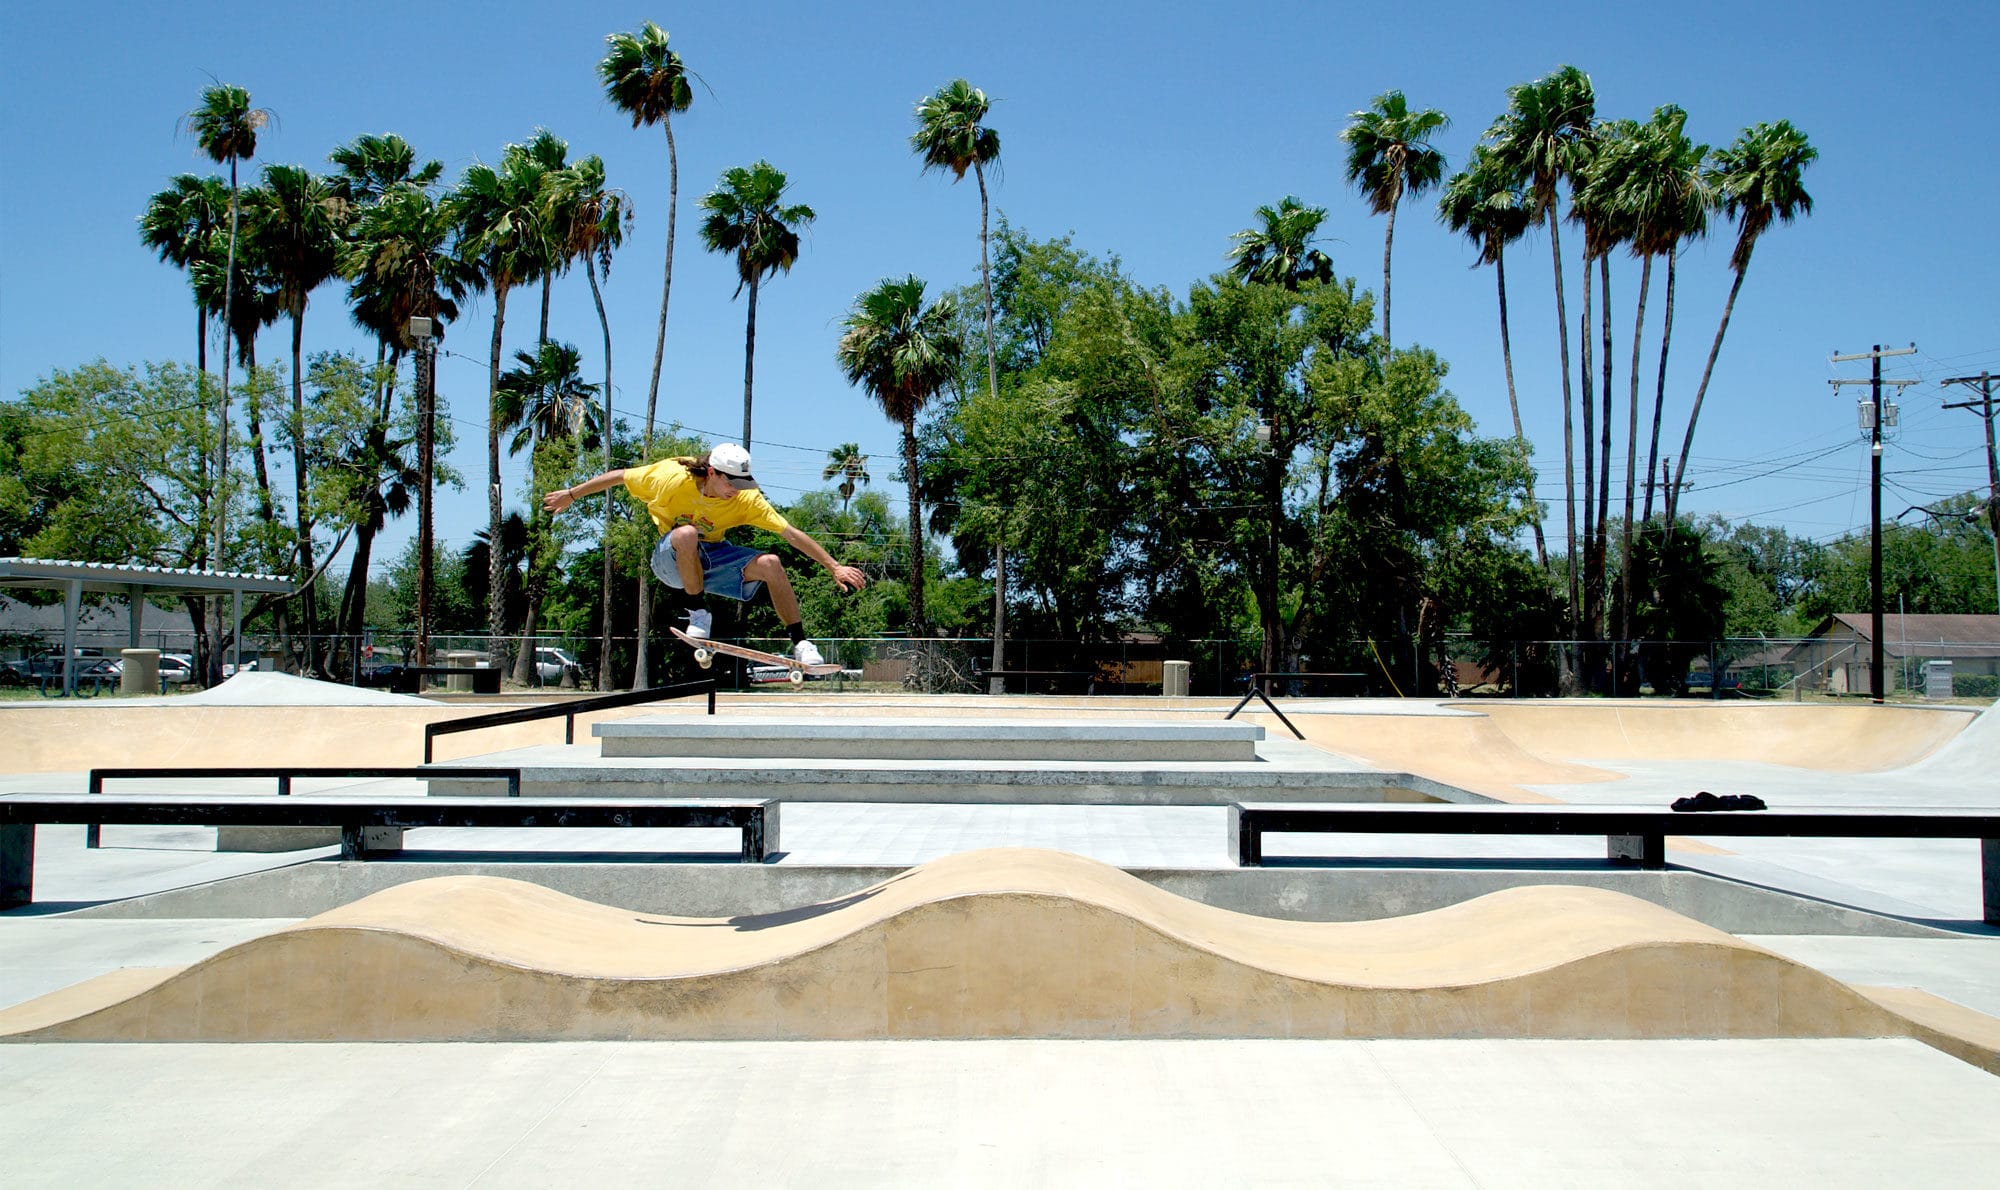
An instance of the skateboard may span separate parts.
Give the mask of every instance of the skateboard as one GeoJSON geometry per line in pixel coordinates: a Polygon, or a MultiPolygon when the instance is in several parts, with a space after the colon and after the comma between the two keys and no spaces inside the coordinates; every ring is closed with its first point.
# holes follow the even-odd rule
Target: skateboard
{"type": "Polygon", "coordinates": [[[806,676],[827,676],[840,672],[841,666],[836,661],[808,666],[791,657],[750,648],[723,641],[692,638],[679,628],[670,628],[672,635],[693,649],[696,664],[705,669],[711,666],[715,655],[720,654],[763,664],[782,666],[788,669],[791,683],[797,685],[802,684],[806,676]]]}

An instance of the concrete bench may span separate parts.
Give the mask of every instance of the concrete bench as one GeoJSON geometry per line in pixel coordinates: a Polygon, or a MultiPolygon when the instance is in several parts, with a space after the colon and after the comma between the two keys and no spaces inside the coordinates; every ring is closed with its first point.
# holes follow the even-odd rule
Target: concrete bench
{"type": "Polygon", "coordinates": [[[299,827],[335,827],[340,831],[342,859],[359,861],[376,854],[401,851],[404,830],[428,827],[544,827],[725,828],[741,831],[740,862],[763,863],[779,850],[779,805],[769,799],[599,800],[568,798],[374,798],[314,796],[130,797],[65,794],[18,794],[0,796],[0,909],[31,901],[35,827],[47,823],[94,823],[136,825],[299,827]]]}
{"type": "Polygon", "coordinates": [[[1980,839],[1984,921],[2000,926],[2000,813],[1945,811],[1855,811],[1839,810],[1682,813],[1663,809],[1557,805],[1441,805],[1418,807],[1390,805],[1231,803],[1228,842],[1231,858],[1241,866],[1263,866],[1263,836],[1268,833],[1320,833],[1521,836],[1597,836],[1607,839],[1607,859],[1646,868],[1664,868],[1666,836],[1980,839]]]}

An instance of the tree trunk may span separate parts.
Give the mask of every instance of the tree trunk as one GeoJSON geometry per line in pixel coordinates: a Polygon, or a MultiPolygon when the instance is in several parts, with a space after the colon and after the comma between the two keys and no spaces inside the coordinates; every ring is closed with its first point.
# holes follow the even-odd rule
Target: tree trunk
{"type": "Polygon", "coordinates": [[[1595,513],[1596,441],[1592,330],[1591,323],[1594,292],[1591,259],[1586,255],[1583,261],[1579,356],[1583,460],[1582,520],[1581,557],[1572,559],[1572,566],[1581,565],[1580,606],[1572,613],[1580,629],[1575,635],[1584,640],[1594,639],[1598,635],[1592,620],[1595,610],[1593,556],[1596,536],[1595,513]]]}
{"type": "Polygon", "coordinates": [[[312,578],[315,570],[313,557],[312,522],[308,509],[309,463],[305,442],[302,377],[300,373],[302,361],[302,325],[303,307],[292,310],[292,434],[299,563],[301,574],[307,585],[301,594],[307,643],[305,672],[310,675],[322,672],[316,638],[318,631],[317,611],[312,578]]]}
{"type": "MultiPolygon", "coordinates": [[[[1642,271],[1632,336],[1632,356],[1629,374],[1628,436],[1623,516],[1620,541],[1621,559],[1618,636],[1621,641],[1631,641],[1631,593],[1632,539],[1636,492],[1636,444],[1639,419],[1639,369],[1649,287],[1652,255],[1642,256],[1642,271]]],[[[1621,682],[1619,692],[1625,693],[1625,683],[1621,682]]]]}
{"type": "MultiPolygon", "coordinates": [[[[230,366],[229,347],[233,291],[233,270],[239,222],[237,161],[233,155],[230,159],[230,233],[225,273],[223,320],[224,337],[221,364],[221,380],[218,404],[218,434],[214,497],[214,551],[210,565],[215,570],[226,570],[227,470],[229,447],[228,427],[230,366]]],[[[208,617],[207,633],[210,641],[206,685],[213,686],[221,682],[221,630],[219,614],[208,617]]]]}
{"type": "Polygon", "coordinates": [[[750,280],[746,326],[742,445],[746,451],[751,450],[752,436],[752,408],[754,353],[756,314],[759,286],[759,279],[754,273],[750,280]]]}
{"type": "MultiPolygon", "coordinates": [[[[271,494],[263,436],[261,403],[254,388],[246,391],[246,419],[252,456],[254,478],[257,487],[259,517],[265,525],[275,521],[275,505],[271,494]]],[[[256,365],[254,340],[238,343],[246,361],[246,379],[253,378],[256,365]]]]}
{"type": "Polygon", "coordinates": [[[1717,357],[1749,264],[1749,253],[1746,249],[1742,270],[1737,270],[1691,409],[1681,455],[1675,467],[1673,480],[1666,494],[1667,535],[1671,541],[1678,510],[1680,493],[1683,489],[1685,471],[1695,434],[1697,421],[1717,357]]]}
{"type": "Polygon", "coordinates": [[[911,552],[909,595],[909,633],[912,638],[927,636],[927,619],[924,608],[924,565],[917,442],[914,430],[914,417],[903,423],[903,451],[908,492],[909,532],[911,552]]]}
{"type": "Polygon", "coordinates": [[[1387,214],[1387,226],[1385,234],[1383,260],[1383,296],[1382,335],[1385,348],[1392,347],[1390,322],[1391,247],[1392,248],[1397,205],[1399,205],[1401,188],[1399,183],[1396,203],[1392,203],[1387,214]]]}
{"type": "Polygon", "coordinates": [[[1655,477],[1659,470],[1659,436],[1662,422],[1667,365],[1675,305],[1677,251],[1668,253],[1668,260],[1665,305],[1663,315],[1662,341],[1647,467],[1643,516],[1648,522],[1652,518],[1655,490],[1655,477]]]}
{"type": "MultiPolygon", "coordinates": [[[[669,149],[670,185],[662,295],[655,352],[649,389],[641,463],[650,461],[667,322],[676,231],[678,178],[677,154],[670,114],[663,114],[662,123],[669,149]]],[[[651,593],[647,569],[643,565],[637,579],[637,604],[635,665],[632,688],[640,689],[649,686],[648,650],[651,613],[651,593]]]]}
{"type": "MultiPolygon", "coordinates": [[[[613,516],[614,493],[608,490],[605,494],[603,534],[601,538],[602,576],[601,642],[596,687],[600,691],[611,690],[611,638],[613,569],[611,555],[610,532],[613,516]]],[[[602,427],[604,442],[604,468],[607,473],[613,468],[612,397],[612,344],[608,321],[594,269],[594,263],[587,255],[584,262],[604,340],[605,364],[602,427]]]]}
{"type": "Polygon", "coordinates": [[[1552,255],[1559,336],[1564,412],[1566,539],[1567,588],[1569,601],[1567,619],[1572,637],[1576,636],[1579,586],[1576,564],[1576,543],[1573,424],[1574,404],[1569,372],[1570,362],[1560,249],[1558,221],[1553,202],[1546,213],[1552,244],[1552,255]]]}
{"type": "Polygon", "coordinates": [[[1594,547],[1596,579],[1592,594],[1599,608],[1592,620],[1593,635],[1603,635],[1608,629],[1608,617],[1604,606],[1609,590],[1608,562],[1610,494],[1612,467],[1612,426],[1615,403],[1612,388],[1613,380],[1612,295],[1608,253],[1599,257],[1599,301],[1602,338],[1601,369],[1599,471],[1597,490],[1596,534],[1594,547]]]}
{"type": "MultiPolygon", "coordinates": [[[[989,198],[981,163],[975,159],[974,168],[981,199],[981,261],[989,387],[989,394],[997,403],[997,368],[989,253],[989,198]]],[[[1006,572],[1003,541],[997,541],[994,550],[995,595],[990,670],[996,673],[1004,668],[1006,572]]],[[[989,686],[993,693],[1004,693],[1004,678],[994,678],[989,686]]]]}
{"type": "Polygon", "coordinates": [[[540,320],[537,343],[538,347],[548,341],[548,328],[552,282],[552,274],[545,274],[542,279],[540,310],[540,320]]]}
{"type": "MultiPolygon", "coordinates": [[[[1503,364],[1507,385],[1515,439],[1525,447],[1527,445],[1522,426],[1511,361],[1511,348],[1504,271],[1504,253],[1497,253],[1495,259],[1501,340],[1503,351],[1503,364]]],[[[1547,573],[1548,563],[1540,503],[1531,487],[1529,497],[1534,506],[1533,529],[1538,565],[1547,573]]]]}
{"type": "Polygon", "coordinates": [[[488,635],[497,643],[504,633],[505,590],[502,581],[504,553],[502,546],[503,524],[503,495],[500,464],[500,421],[498,407],[502,341],[508,286],[497,282],[494,287],[496,304],[490,348],[489,377],[488,461],[489,465],[489,551],[488,635]]]}

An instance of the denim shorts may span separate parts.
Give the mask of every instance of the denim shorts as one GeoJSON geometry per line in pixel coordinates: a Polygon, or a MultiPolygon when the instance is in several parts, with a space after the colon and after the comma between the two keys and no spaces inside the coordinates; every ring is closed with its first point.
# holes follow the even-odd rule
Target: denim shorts
{"type": "MultiPolygon", "coordinates": [[[[738,601],[749,601],[755,597],[764,584],[759,580],[745,580],[743,568],[765,552],[725,542],[702,541],[699,548],[705,592],[738,601]]],[[[683,585],[670,535],[661,537],[651,557],[651,569],[662,582],[675,589],[682,589],[683,585]]]]}

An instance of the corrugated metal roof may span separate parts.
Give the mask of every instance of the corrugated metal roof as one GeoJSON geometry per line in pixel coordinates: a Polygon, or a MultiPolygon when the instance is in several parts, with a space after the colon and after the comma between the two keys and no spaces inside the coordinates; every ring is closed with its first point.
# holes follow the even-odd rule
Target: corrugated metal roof
{"type": "Polygon", "coordinates": [[[72,580],[80,580],[88,591],[124,591],[134,586],[158,590],[271,593],[288,594],[295,588],[291,581],[277,575],[170,567],[138,563],[105,563],[88,561],[0,557],[0,587],[57,586],[72,580]]]}

